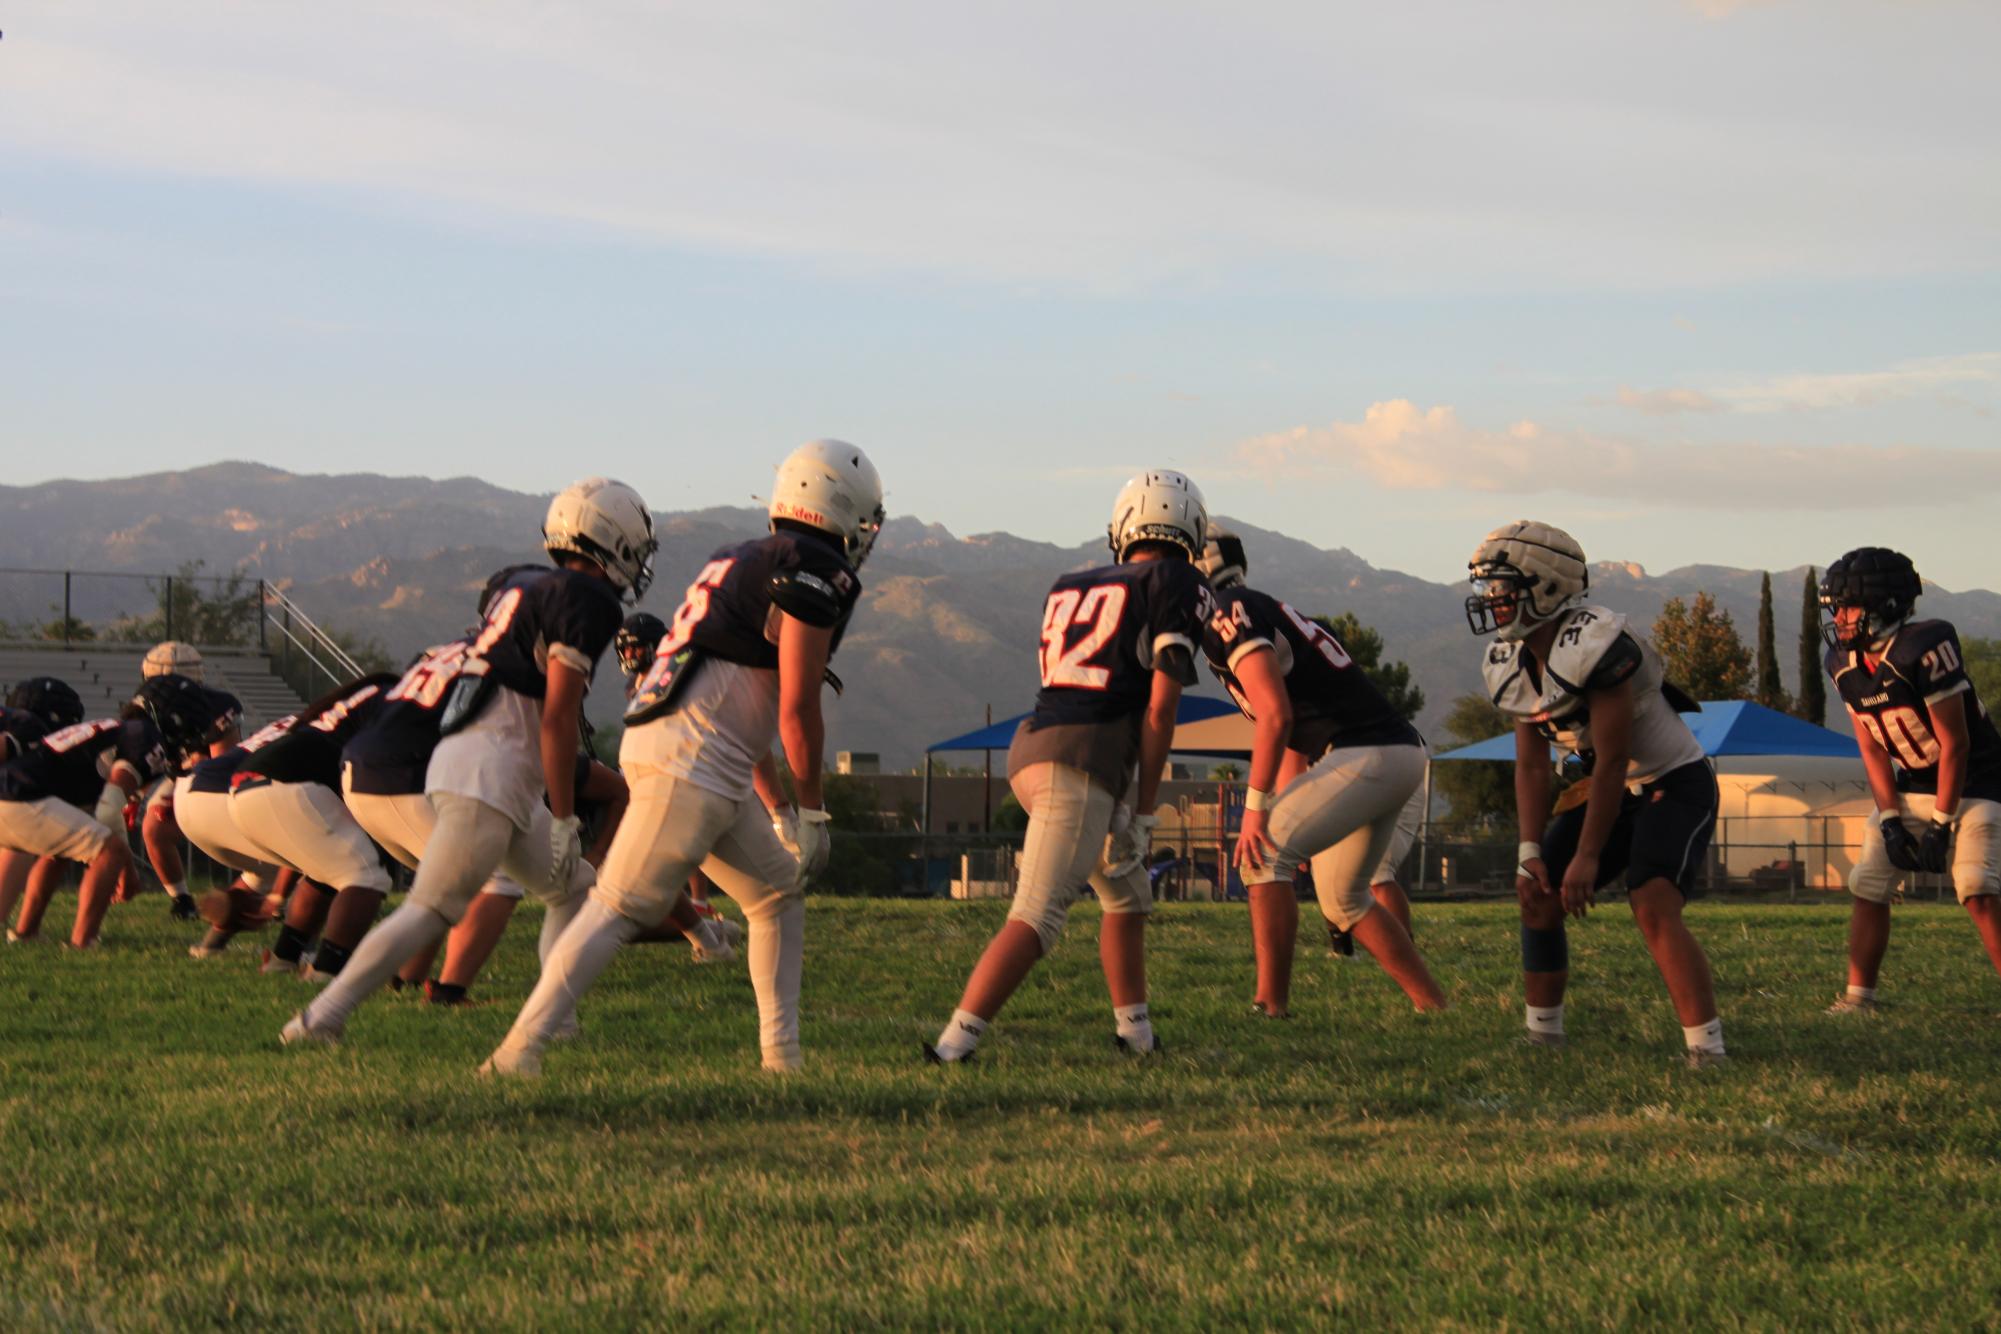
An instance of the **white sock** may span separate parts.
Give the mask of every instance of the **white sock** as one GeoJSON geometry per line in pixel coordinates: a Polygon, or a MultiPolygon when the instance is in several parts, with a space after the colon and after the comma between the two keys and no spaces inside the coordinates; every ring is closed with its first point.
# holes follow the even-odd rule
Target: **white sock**
{"type": "Polygon", "coordinates": [[[188,892],[184,881],[163,883],[163,888],[171,897],[178,898],[186,896],[188,892]]]}
{"type": "Polygon", "coordinates": [[[545,966],[551,952],[564,932],[580,911],[588,896],[584,893],[576,893],[559,903],[546,905],[542,926],[538,938],[538,962],[545,966]]]}
{"type": "Polygon", "coordinates": [[[574,1019],[577,1003],[623,945],[631,941],[640,926],[593,896],[589,896],[550,951],[536,985],[502,1045],[539,1051],[552,1035],[567,1028],[574,1019]]]}
{"type": "Polygon", "coordinates": [[[1720,1017],[1699,1025],[1682,1027],[1687,1047],[1690,1051],[1701,1051],[1720,1054],[1725,1051],[1722,1033],[1722,1026],[1720,1017]]]}
{"type": "Polygon", "coordinates": [[[939,1056],[948,1061],[963,1059],[975,1049],[989,1027],[988,1021],[967,1010],[956,1009],[933,1047],[939,1056]]]}
{"type": "MultiPolygon", "coordinates": [[[[800,1062],[798,1007],[801,982],[805,904],[802,897],[786,898],[776,915],[749,918],[747,968],[759,1005],[761,1046],[766,1069],[796,1069],[800,1062]]],[[[705,919],[701,925],[713,935],[713,926],[705,919]]]]}
{"type": "Polygon", "coordinates": [[[1549,1007],[1526,1006],[1526,1028],[1533,1033],[1557,1036],[1562,1036],[1564,1032],[1563,1021],[1563,1005],[1559,1004],[1549,1007]]]}
{"type": "Polygon", "coordinates": [[[1846,987],[1846,998],[1852,1001],[1862,1001],[1873,1000],[1876,994],[1876,988],[1859,986],[1851,984],[1846,987]]]}
{"type": "Polygon", "coordinates": [[[1143,1002],[1135,1005],[1114,1008],[1118,1036],[1122,1037],[1135,1052],[1147,1052],[1153,1049],[1155,1041],[1147,1004],[1143,1002]]]}
{"type": "Polygon", "coordinates": [[[370,995],[382,987],[405,962],[446,935],[450,927],[441,915],[423,906],[407,902],[366,933],[338,977],[305,1008],[309,1027],[341,1029],[352,1012],[370,995]]]}
{"type": "Polygon", "coordinates": [[[264,890],[262,874],[252,872],[241,872],[237,878],[242,887],[254,893],[260,893],[264,890]]]}

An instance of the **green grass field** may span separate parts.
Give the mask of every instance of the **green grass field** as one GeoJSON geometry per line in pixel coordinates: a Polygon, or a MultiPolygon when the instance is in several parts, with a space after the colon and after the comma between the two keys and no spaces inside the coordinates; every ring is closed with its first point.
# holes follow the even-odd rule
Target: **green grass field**
{"type": "Polygon", "coordinates": [[[1522,1047],[1512,906],[1418,906],[1418,935],[1453,999],[1449,1014],[1418,1018],[1370,962],[1337,963],[1310,937],[1301,950],[1294,1023],[1249,1020],[1248,937],[1242,907],[1167,905],[1153,931],[1154,1012],[1170,1054],[1146,1063],[1115,1057],[1088,908],[1002,1018],[973,1069],[919,1064],[1001,906],[814,900],[809,917],[804,1075],[780,1081],[757,1071],[752,1000],[741,964],[694,968],[680,946],[629,950],[585,1004],[583,1040],[553,1052],[541,1082],[492,1086],[472,1076],[533,979],[533,921],[517,922],[481,989],[491,1005],[443,1013],[386,993],[357,1015],[341,1051],[280,1051],[274,1033],[308,988],[255,974],[253,953],[196,965],[157,900],[114,910],[102,952],[14,946],[0,956],[0,1327],[600,1328],[643,1325],[1280,1326],[1334,1320],[1432,1326],[1992,1326],[2001,1320],[2001,987],[1957,908],[1899,909],[1881,1016],[1835,1020],[1817,1013],[1840,987],[1845,910],[1696,904],[1690,915],[1715,964],[1734,1063],[1719,1072],[1686,1071],[1677,1026],[1622,906],[1574,931],[1569,1050],[1522,1047]]]}

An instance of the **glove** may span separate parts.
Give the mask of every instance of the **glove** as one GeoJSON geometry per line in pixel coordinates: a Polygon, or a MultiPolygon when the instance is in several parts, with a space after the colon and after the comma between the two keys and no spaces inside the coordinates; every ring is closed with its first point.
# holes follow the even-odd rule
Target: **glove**
{"type": "Polygon", "coordinates": [[[1921,850],[1916,839],[1894,812],[1884,812],[1879,819],[1879,828],[1887,856],[1894,867],[1915,873],[1924,869],[1921,850]]]}
{"type": "Polygon", "coordinates": [[[825,869],[829,861],[831,850],[830,815],[824,810],[802,808],[798,813],[796,836],[800,869],[799,882],[802,884],[825,869]]]}
{"type": "Polygon", "coordinates": [[[191,894],[184,892],[173,896],[170,914],[173,921],[193,921],[198,915],[197,905],[191,894]]]}
{"type": "Polygon", "coordinates": [[[800,853],[799,836],[799,818],[797,813],[788,807],[782,807],[772,812],[771,822],[774,833],[781,845],[797,859],[800,853]]]}
{"type": "Polygon", "coordinates": [[[558,891],[566,893],[576,866],[581,856],[580,819],[574,814],[568,817],[552,817],[550,829],[550,845],[552,858],[550,885],[558,891]]]}
{"type": "Polygon", "coordinates": [[[1950,871],[1953,835],[1953,826],[1950,819],[1942,820],[1935,816],[1917,843],[1917,856],[1921,869],[1930,873],[1942,874],[1950,871]]]}
{"type": "Polygon", "coordinates": [[[1127,875],[1144,864],[1150,851],[1151,835],[1158,819],[1154,814],[1132,814],[1122,827],[1116,810],[1114,816],[1114,832],[1108,836],[1105,855],[1107,876],[1114,879],[1127,875]]]}

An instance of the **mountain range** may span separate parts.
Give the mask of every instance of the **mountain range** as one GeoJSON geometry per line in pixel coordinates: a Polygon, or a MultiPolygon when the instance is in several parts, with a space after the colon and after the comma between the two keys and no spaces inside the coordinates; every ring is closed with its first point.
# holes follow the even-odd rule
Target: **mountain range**
{"type": "MultiPolygon", "coordinates": [[[[0,618],[21,622],[60,607],[60,579],[21,569],[160,574],[199,559],[210,573],[242,572],[280,586],[317,620],[379,642],[397,661],[466,627],[485,576],[503,564],[540,558],[537,537],[547,498],[507,490],[478,479],[295,474],[255,464],[223,463],[192,470],[102,481],[62,481],[0,490],[0,618]]],[[[995,532],[963,537],[914,517],[891,519],[862,574],[867,592],[834,664],[847,692],[829,704],[829,750],[878,751],[887,767],[910,767],[932,742],[1028,707],[1037,684],[1036,650],[1042,597],[1054,576],[1105,559],[1101,537],[1067,547],[995,532]]],[[[1246,540],[1254,583],[1310,614],[1350,611],[1385,636],[1387,657],[1408,661],[1428,700],[1420,724],[1436,724],[1454,697],[1477,687],[1479,653],[1462,613],[1465,588],[1374,566],[1346,548],[1325,549],[1221,515],[1246,540]]],[[[1751,643],[1761,572],[1695,564],[1657,575],[1617,561],[1593,565],[1593,595],[1648,629],[1666,598],[1709,591],[1751,643]]],[[[646,608],[670,619],[684,583],[715,548],[765,531],[764,514],[748,507],[656,514],[662,546],[646,608]]],[[[1928,588],[1923,612],[1953,620],[1966,635],[2001,636],[2001,594],[1928,588]]],[[[1789,690],[1794,687],[1803,566],[1772,572],[1780,660],[1789,690]]],[[[105,599],[145,597],[138,580],[78,579],[78,615],[88,617],[105,599]]],[[[614,666],[601,671],[591,716],[609,722],[619,711],[614,666]]]]}

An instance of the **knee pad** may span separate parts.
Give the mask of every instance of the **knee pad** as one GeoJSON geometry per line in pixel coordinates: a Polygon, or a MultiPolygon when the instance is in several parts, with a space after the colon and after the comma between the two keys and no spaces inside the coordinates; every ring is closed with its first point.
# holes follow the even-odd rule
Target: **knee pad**
{"type": "Polygon", "coordinates": [[[1567,931],[1561,923],[1555,928],[1541,929],[1523,925],[1521,929],[1521,948],[1524,972],[1539,973],[1568,971],[1567,931]]]}
{"type": "Polygon", "coordinates": [[[762,895],[751,901],[738,900],[738,905],[744,913],[747,920],[776,919],[793,903],[803,904],[803,890],[795,879],[786,883],[769,887],[770,892],[762,895]]]}
{"type": "Polygon", "coordinates": [[[1060,896],[1050,895],[1038,905],[1019,905],[1010,911],[1008,920],[1025,922],[1036,932],[1044,957],[1052,952],[1061,936],[1067,917],[1069,902],[1060,896]]]}

